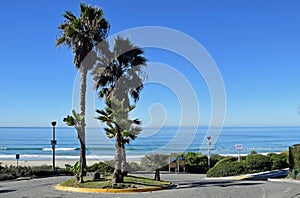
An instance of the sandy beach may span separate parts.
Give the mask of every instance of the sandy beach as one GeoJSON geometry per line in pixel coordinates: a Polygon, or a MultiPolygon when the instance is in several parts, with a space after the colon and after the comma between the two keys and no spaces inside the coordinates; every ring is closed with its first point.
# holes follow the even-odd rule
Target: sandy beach
{"type": "MultiPolygon", "coordinates": [[[[50,160],[19,160],[18,163],[19,166],[34,166],[51,165],[52,167],[52,161],[50,160]]],[[[58,167],[64,168],[66,163],[67,164],[73,165],[78,160],[56,160],[55,162],[55,166],[58,167]]],[[[13,165],[15,166],[17,165],[17,161],[15,160],[0,160],[2,166],[8,165],[7,166],[13,165]]],[[[95,163],[99,162],[99,160],[87,160],[87,165],[89,166],[94,164],[95,163]]]]}

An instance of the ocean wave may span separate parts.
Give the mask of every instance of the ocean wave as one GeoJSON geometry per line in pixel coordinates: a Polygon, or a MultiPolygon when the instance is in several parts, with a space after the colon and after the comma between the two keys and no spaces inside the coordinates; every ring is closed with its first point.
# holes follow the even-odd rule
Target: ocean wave
{"type": "MultiPolygon", "coordinates": [[[[48,151],[52,151],[52,148],[33,148],[35,147],[29,148],[25,148],[27,147],[21,148],[14,148],[0,147],[0,150],[10,150],[10,151],[14,150],[18,151],[33,150],[37,150],[48,151]]],[[[66,151],[79,150],[79,148],[55,148],[56,151],[66,151]]]]}
{"type": "Polygon", "coordinates": [[[44,148],[13,148],[1,147],[0,150],[41,150],[44,148]]]}
{"type": "MultiPolygon", "coordinates": [[[[68,151],[77,150],[80,148],[55,148],[56,151],[68,151]]],[[[41,150],[46,151],[52,151],[52,148],[44,148],[41,150]]]]}

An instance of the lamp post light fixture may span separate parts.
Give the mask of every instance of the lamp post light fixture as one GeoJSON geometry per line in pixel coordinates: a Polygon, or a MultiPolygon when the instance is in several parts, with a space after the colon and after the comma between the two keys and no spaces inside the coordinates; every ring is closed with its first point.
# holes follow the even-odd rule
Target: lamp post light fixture
{"type": "Polygon", "coordinates": [[[210,149],[211,143],[210,139],[211,141],[211,136],[208,136],[206,137],[208,141],[208,155],[207,153],[208,161],[208,168],[210,168],[210,156],[211,158],[210,154],[211,156],[210,152],[211,148],[210,149]]]}
{"type": "Polygon", "coordinates": [[[55,146],[57,142],[56,143],[55,136],[55,131],[56,121],[52,121],[51,123],[52,127],[52,138],[51,142],[52,148],[52,163],[53,161],[52,167],[53,173],[55,170],[55,146]]]}

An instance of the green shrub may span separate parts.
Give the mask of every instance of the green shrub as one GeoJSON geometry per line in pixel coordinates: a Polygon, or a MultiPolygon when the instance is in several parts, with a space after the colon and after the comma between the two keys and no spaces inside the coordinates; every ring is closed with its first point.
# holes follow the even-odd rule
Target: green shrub
{"type": "Polygon", "coordinates": [[[11,175],[16,178],[19,177],[23,177],[32,175],[31,174],[31,168],[25,166],[25,167],[18,166],[20,167],[18,167],[10,165],[11,166],[6,166],[2,169],[2,173],[11,175]]]}
{"type": "Polygon", "coordinates": [[[96,163],[91,166],[87,167],[87,171],[90,172],[96,172],[111,173],[114,171],[114,165],[113,165],[109,162],[100,162],[96,163]]]}
{"type": "Polygon", "coordinates": [[[253,150],[251,150],[250,155],[253,155],[258,154],[257,151],[253,150]]]}
{"type": "Polygon", "coordinates": [[[1,174],[5,176],[2,176],[2,180],[11,179],[19,177],[43,177],[55,175],[60,174],[65,174],[67,173],[65,169],[60,168],[56,167],[56,171],[54,173],[52,170],[52,166],[35,166],[31,167],[27,166],[20,166],[18,167],[14,166],[10,165],[12,166],[6,166],[1,168],[1,174]]]}
{"type": "Polygon", "coordinates": [[[231,162],[235,162],[239,159],[237,157],[231,156],[227,156],[225,157],[216,163],[219,164],[217,163],[231,162]]]}
{"type": "Polygon", "coordinates": [[[288,166],[288,155],[281,153],[282,154],[271,153],[267,155],[271,157],[270,158],[272,162],[272,170],[287,168],[288,168],[289,164],[288,166]]]}
{"type": "Polygon", "coordinates": [[[219,177],[232,176],[239,175],[245,173],[245,169],[243,165],[243,163],[235,161],[225,161],[221,162],[219,161],[215,166],[208,170],[207,174],[205,175],[208,177],[219,177]]]}
{"type": "Polygon", "coordinates": [[[225,158],[225,157],[218,154],[212,154],[210,159],[211,163],[211,167],[213,167],[216,163],[225,158]]]}
{"type": "Polygon", "coordinates": [[[80,168],[80,164],[78,160],[73,166],[69,165],[70,164],[65,164],[66,170],[74,175],[77,180],[78,182],[80,178],[79,176],[81,167],[80,168]]]}
{"type": "MultiPolygon", "coordinates": [[[[208,169],[208,160],[207,155],[200,153],[190,152],[186,152],[188,153],[172,153],[170,154],[170,158],[177,158],[181,157],[185,159],[185,171],[189,173],[206,173],[208,169]]],[[[212,154],[210,160],[210,164],[212,168],[218,161],[219,161],[224,158],[223,156],[216,154],[212,154]]],[[[166,170],[168,170],[168,166],[166,166],[166,170]]]]}
{"type": "Polygon", "coordinates": [[[253,155],[248,155],[244,161],[244,165],[247,170],[248,173],[253,173],[258,172],[271,170],[272,164],[272,162],[269,156],[267,156],[259,154],[251,154],[253,155]]]}
{"type": "Polygon", "coordinates": [[[8,180],[17,178],[13,176],[14,175],[3,173],[5,174],[0,174],[0,181],[8,180]]]}
{"type": "Polygon", "coordinates": [[[184,155],[185,161],[186,172],[193,173],[205,173],[208,169],[208,160],[207,156],[200,153],[189,152],[184,155]]]}
{"type": "Polygon", "coordinates": [[[43,165],[41,166],[37,166],[29,167],[30,171],[30,175],[33,176],[43,177],[48,176],[59,174],[66,174],[70,173],[64,168],[55,167],[57,168],[55,168],[55,172],[53,172],[52,167],[53,166],[43,165]]]}
{"type": "Polygon", "coordinates": [[[129,164],[129,171],[140,171],[144,170],[138,163],[134,162],[129,162],[128,166],[129,164]]]}

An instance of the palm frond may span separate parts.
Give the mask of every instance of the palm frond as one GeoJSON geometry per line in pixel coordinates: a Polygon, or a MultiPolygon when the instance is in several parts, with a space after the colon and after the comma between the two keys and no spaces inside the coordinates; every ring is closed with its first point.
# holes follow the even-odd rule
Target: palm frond
{"type": "Polygon", "coordinates": [[[65,11],[65,13],[63,15],[64,18],[69,21],[72,21],[77,18],[76,17],[71,11],[65,11]]]}

